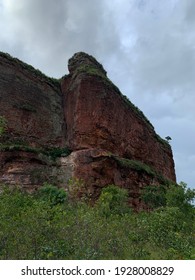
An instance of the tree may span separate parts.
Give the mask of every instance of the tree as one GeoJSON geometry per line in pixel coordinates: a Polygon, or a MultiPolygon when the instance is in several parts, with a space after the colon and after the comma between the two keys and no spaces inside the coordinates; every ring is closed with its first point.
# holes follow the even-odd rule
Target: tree
{"type": "Polygon", "coordinates": [[[168,142],[173,139],[169,136],[166,136],[165,138],[168,142]]]}

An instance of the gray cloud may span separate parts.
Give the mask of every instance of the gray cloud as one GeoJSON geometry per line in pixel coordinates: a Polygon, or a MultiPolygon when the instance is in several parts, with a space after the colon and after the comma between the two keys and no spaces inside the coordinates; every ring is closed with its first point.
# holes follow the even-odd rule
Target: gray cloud
{"type": "Polygon", "coordinates": [[[14,48],[17,43],[21,48],[21,56],[25,55],[23,46],[25,46],[25,51],[28,55],[29,62],[38,62],[37,66],[38,66],[56,75],[58,68],[62,71],[69,57],[75,52],[80,50],[91,49],[94,53],[101,41],[98,39],[102,31],[99,29],[102,18],[102,0],[98,1],[96,5],[94,5],[93,1],[70,1],[57,0],[57,2],[52,0],[25,0],[15,1],[9,0],[8,2],[4,1],[5,5],[5,11],[7,14],[6,22],[4,28],[6,27],[6,33],[10,35],[8,39],[12,42],[14,48]],[[50,71],[47,70],[49,68],[53,69],[50,71]],[[7,25],[9,19],[10,23],[7,25]],[[63,57],[64,61],[61,62],[63,57]]]}
{"type": "Polygon", "coordinates": [[[100,0],[96,1],[86,0],[0,0],[0,28],[4,31],[0,35],[0,49],[9,53],[23,60],[51,76],[60,77],[67,72],[67,61],[76,51],[85,51],[95,56],[104,66],[113,82],[142,110],[155,126],[157,132],[164,137],[170,135],[173,139],[172,143],[178,176],[182,180],[193,186],[194,180],[193,166],[195,165],[195,146],[194,142],[195,134],[193,123],[195,118],[195,112],[194,108],[195,100],[194,90],[195,86],[195,35],[194,31],[195,23],[194,17],[195,7],[195,0],[166,0],[162,1],[150,0],[100,0]]]}
{"type": "Polygon", "coordinates": [[[195,2],[192,0],[190,1],[185,1],[185,4],[183,5],[187,5],[184,7],[186,8],[185,19],[186,21],[191,23],[195,23],[195,17],[194,19],[195,9],[195,2]]]}

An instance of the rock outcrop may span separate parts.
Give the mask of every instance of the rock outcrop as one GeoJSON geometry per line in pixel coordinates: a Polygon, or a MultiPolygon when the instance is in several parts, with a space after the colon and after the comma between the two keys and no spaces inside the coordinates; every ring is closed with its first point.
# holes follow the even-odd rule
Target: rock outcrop
{"type": "Polygon", "coordinates": [[[132,104],[107,77],[106,70],[90,55],[81,52],[75,54],[69,61],[68,68],[70,73],[59,80],[50,79],[33,68],[6,54],[0,53],[0,114],[6,121],[6,129],[4,134],[0,136],[0,181],[9,184],[18,184],[31,190],[35,189],[41,185],[44,181],[51,182],[63,187],[67,187],[69,179],[73,178],[82,181],[79,191],[79,195],[88,194],[94,201],[99,195],[102,188],[109,184],[115,184],[129,190],[130,204],[139,208],[141,204],[140,199],[140,190],[147,185],[154,185],[165,184],[169,181],[176,181],[173,158],[170,145],[156,134],[154,128],[141,111],[132,104]]]}

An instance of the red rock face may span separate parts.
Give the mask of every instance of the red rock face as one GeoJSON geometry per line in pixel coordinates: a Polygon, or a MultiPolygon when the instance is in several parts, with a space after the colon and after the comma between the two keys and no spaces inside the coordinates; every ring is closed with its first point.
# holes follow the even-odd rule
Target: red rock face
{"type": "Polygon", "coordinates": [[[0,115],[6,118],[8,125],[8,135],[11,140],[15,139],[14,141],[19,140],[34,146],[41,146],[62,145],[64,138],[64,131],[63,133],[64,122],[62,108],[62,101],[60,88],[59,84],[53,82],[48,79],[31,68],[17,60],[13,60],[8,56],[4,56],[0,55],[0,115]]]}
{"type": "Polygon", "coordinates": [[[70,75],[62,81],[62,89],[65,99],[65,105],[64,109],[67,128],[67,145],[73,150],[79,150],[93,148],[99,148],[109,152],[129,159],[138,160],[151,166],[168,179],[175,181],[174,163],[171,149],[169,145],[156,134],[152,126],[132,104],[128,103],[120,93],[118,89],[109,82],[104,73],[96,67],[90,69],[91,65],[89,65],[88,74],[78,70],[83,67],[82,62],[70,75]],[[95,71],[100,75],[94,75],[95,71]]]}
{"type": "Polygon", "coordinates": [[[0,179],[1,183],[11,185],[16,185],[25,189],[31,192],[35,190],[48,181],[51,181],[51,179],[56,182],[56,175],[55,171],[56,167],[50,163],[45,159],[39,155],[32,152],[16,151],[5,151],[0,153],[0,161],[1,165],[0,168],[0,179]]]}
{"type": "Polygon", "coordinates": [[[143,207],[140,198],[141,189],[147,185],[153,185],[166,184],[166,180],[176,181],[173,158],[171,148],[168,143],[160,138],[155,132],[153,127],[140,111],[129,101],[123,97],[119,90],[110,82],[103,67],[92,57],[84,53],[78,53],[69,60],[69,68],[70,74],[63,78],[60,86],[59,82],[52,80],[37,72],[23,63],[4,54],[0,54],[0,113],[7,121],[7,129],[5,134],[0,137],[0,182],[6,183],[10,185],[17,184],[30,190],[37,189],[44,181],[53,183],[68,189],[68,180],[77,178],[83,182],[78,195],[89,194],[94,202],[105,185],[114,184],[129,190],[129,202],[134,208],[139,209],[143,207]],[[51,160],[50,156],[43,156],[43,152],[39,152],[39,148],[46,149],[53,147],[62,148],[66,146],[73,151],[68,157],[61,156],[58,160],[51,160]]]}
{"type": "MultiPolygon", "coordinates": [[[[133,208],[137,210],[146,208],[145,207],[140,198],[142,189],[146,186],[153,185],[157,186],[161,183],[163,185],[167,183],[166,180],[153,170],[145,168],[145,165],[139,165],[139,162],[125,159],[112,155],[104,150],[98,149],[86,149],[72,152],[70,156],[61,159],[61,167],[62,173],[67,175],[66,180],[77,177],[78,181],[72,183],[69,187],[78,188],[77,193],[78,197],[86,196],[90,201],[94,202],[99,196],[103,187],[113,184],[119,186],[128,190],[129,196],[129,205],[133,206],[133,208]]],[[[65,185],[67,185],[65,181],[65,185]]]]}

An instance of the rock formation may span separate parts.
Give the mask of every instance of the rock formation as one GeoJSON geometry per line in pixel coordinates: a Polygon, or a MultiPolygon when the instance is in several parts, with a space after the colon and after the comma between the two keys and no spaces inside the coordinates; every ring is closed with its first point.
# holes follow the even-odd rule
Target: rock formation
{"type": "MultiPolygon", "coordinates": [[[[99,195],[102,188],[109,184],[114,184],[129,190],[129,203],[135,207],[140,207],[140,190],[147,185],[154,185],[165,184],[169,181],[176,181],[173,158],[170,145],[156,134],[154,128],[141,111],[130,102],[108,78],[106,72],[101,65],[90,55],[81,52],[75,54],[68,62],[69,74],[58,80],[52,79],[47,77],[32,67],[3,53],[0,54],[0,115],[6,122],[5,132],[0,136],[0,181],[9,185],[16,184],[33,191],[45,182],[50,182],[62,187],[67,188],[70,179],[82,182],[78,191],[78,195],[89,194],[93,202],[99,195]]],[[[75,187],[73,182],[71,188],[75,187]]]]}

